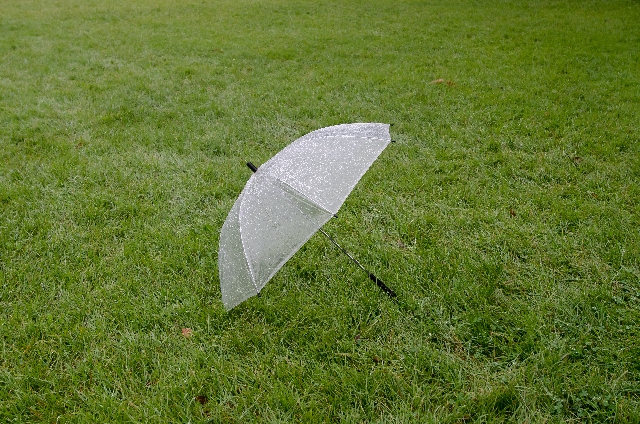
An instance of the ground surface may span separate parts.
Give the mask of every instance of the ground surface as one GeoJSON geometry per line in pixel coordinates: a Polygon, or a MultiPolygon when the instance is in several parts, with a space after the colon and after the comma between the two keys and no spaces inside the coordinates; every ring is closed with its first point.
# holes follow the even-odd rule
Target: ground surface
{"type": "Polygon", "coordinates": [[[108,0],[0,1],[0,420],[16,422],[199,422],[321,422],[483,422],[640,421],[640,4],[636,1],[585,2],[293,1],[108,0]],[[400,294],[392,302],[326,240],[315,235],[256,297],[226,314],[221,303],[217,267],[218,229],[250,174],[243,162],[263,163],[298,136],[320,127],[347,122],[388,122],[397,143],[388,147],[326,228],[400,294]]]}

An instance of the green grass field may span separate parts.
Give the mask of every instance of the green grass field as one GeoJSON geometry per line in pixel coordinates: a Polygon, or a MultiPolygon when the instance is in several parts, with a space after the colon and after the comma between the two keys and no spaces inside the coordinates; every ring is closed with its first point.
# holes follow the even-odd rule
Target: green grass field
{"type": "Polygon", "coordinates": [[[510,1],[94,0],[0,1],[0,422],[589,422],[640,423],[640,3],[636,1],[510,1]],[[261,295],[226,313],[221,302],[217,263],[219,229],[250,174],[244,162],[263,163],[296,138],[320,127],[349,122],[391,122],[393,143],[380,156],[326,229],[400,294],[396,302],[388,298],[320,234],[313,237],[269,283],[261,295]]]}

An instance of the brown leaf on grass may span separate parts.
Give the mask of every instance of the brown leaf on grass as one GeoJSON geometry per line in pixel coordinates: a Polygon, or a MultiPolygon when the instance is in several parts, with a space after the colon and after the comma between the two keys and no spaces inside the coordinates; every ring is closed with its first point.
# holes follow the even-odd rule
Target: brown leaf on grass
{"type": "Polygon", "coordinates": [[[576,165],[581,163],[583,159],[579,156],[576,156],[572,158],[573,161],[576,165]]]}
{"type": "Polygon", "coordinates": [[[430,84],[441,84],[446,83],[446,85],[451,87],[456,85],[455,83],[449,80],[445,80],[445,79],[440,78],[430,82],[430,84]]]}
{"type": "Polygon", "coordinates": [[[29,406],[29,411],[35,416],[39,419],[42,419],[42,414],[35,410],[34,408],[30,407],[29,406]]]}
{"type": "Polygon", "coordinates": [[[512,209],[510,209],[509,212],[512,217],[515,217],[516,216],[516,212],[512,209]]]}
{"type": "Polygon", "coordinates": [[[199,395],[194,398],[199,402],[199,403],[203,405],[207,403],[209,400],[207,396],[203,395],[199,395]]]}
{"type": "Polygon", "coordinates": [[[189,328],[182,328],[181,332],[184,337],[189,338],[193,335],[193,330],[189,328]]]}
{"type": "Polygon", "coordinates": [[[382,361],[378,356],[374,355],[372,358],[372,360],[376,363],[380,363],[382,361]]]}

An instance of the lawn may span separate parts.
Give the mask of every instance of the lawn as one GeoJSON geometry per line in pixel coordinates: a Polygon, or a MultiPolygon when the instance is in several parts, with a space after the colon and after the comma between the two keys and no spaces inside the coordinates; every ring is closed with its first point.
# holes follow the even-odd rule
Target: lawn
{"type": "Polygon", "coordinates": [[[640,423],[640,4],[637,0],[579,1],[123,0],[0,1],[0,422],[585,422],[640,423]],[[272,279],[262,293],[227,313],[221,301],[217,261],[219,230],[251,172],[244,162],[263,163],[296,138],[321,127],[350,122],[391,122],[393,143],[381,155],[325,229],[399,293],[392,301],[322,235],[315,235],[272,279]]]}

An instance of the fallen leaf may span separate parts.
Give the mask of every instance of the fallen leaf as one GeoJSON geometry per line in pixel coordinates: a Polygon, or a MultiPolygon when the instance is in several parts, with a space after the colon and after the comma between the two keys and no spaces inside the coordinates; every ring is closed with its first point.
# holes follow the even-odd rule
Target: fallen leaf
{"type": "Polygon", "coordinates": [[[188,338],[192,336],[193,334],[193,330],[189,328],[182,328],[181,332],[184,337],[188,338]]]}
{"type": "Polygon", "coordinates": [[[359,341],[361,337],[361,335],[359,334],[355,336],[355,341],[359,341]]]}
{"type": "Polygon", "coordinates": [[[207,403],[209,401],[207,396],[203,395],[199,395],[194,398],[199,402],[199,403],[203,405],[207,403]]]}
{"type": "Polygon", "coordinates": [[[456,85],[454,82],[440,78],[430,82],[430,84],[439,84],[446,83],[447,86],[454,86],[456,85]]]}
{"type": "Polygon", "coordinates": [[[575,164],[577,164],[581,163],[583,159],[579,156],[576,156],[572,158],[575,164]]]}
{"type": "Polygon", "coordinates": [[[42,418],[42,414],[41,414],[37,411],[31,407],[29,407],[29,411],[38,418],[40,419],[42,418]]]}
{"type": "Polygon", "coordinates": [[[516,212],[512,209],[510,209],[509,212],[512,217],[515,217],[516,216],[516,212]]]}
{"type": "Polygon", "coordinates": [[[380,363],[381,361],[381,360],[378,356],[374,355],[373,358],[372,358],[375,363],[380,363]]]}

